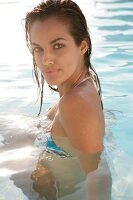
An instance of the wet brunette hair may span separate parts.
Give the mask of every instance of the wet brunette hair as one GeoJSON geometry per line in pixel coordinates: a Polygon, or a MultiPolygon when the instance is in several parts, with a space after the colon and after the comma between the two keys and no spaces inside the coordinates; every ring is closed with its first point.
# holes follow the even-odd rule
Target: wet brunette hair
{"type": "MultiPolygon", "coordinates": [[[[88,44],[88,49],[84,56],[84,59],[85,65],[88,69],[88,73],[93,76],[92,77],[93,81],[94,81],[98,91],[98,92],[101,97],[101,88],[99,79],[97,74],[95,70],[92,66],[90,60],[92,47],[91,42],[90,36],[88,30],[86,19],[78,5],[74,2],[70,0],[47,0],[46,2],[42,2],[31,11],[26,14],[25,23],[25,28],[26,42],[29,49],[33,56],[33,65],[34,75],[37,83],[40,90],[41,96],[40,109],[38,115],[40,115],[43,101],[43,95],[44,79],[43,75],[39,76],[39,70],[35,61],[34,52],[33,52],[31,47],[30,32],[31,27],[33,23],[37,20],[43,21],[44,20],[49,18],[50,17],[55,17],[65,23],[67,22],[69,25],[69,32],[71,36],[72,36],[74,40],[76,45],[79,46],[83,40],[86,40],[88,44]]],[[[55,91],[58,91],[58,87],[57,89],[49,85],[50,88],[55,91]]],[[[102,100],[101,103],[102,105],[102,100]]]]}

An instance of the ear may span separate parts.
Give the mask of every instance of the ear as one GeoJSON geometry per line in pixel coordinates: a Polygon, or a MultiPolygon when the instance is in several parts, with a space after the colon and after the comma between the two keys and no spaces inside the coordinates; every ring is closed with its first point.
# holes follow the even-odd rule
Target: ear
{"type": "Polygon", "coordinates": [[[81,54],[84,55],[88,49],[88,47],[89,49],[88,44],[86,40],[83,40],[81,43],[80,50],[81,48],[81,54]]]}

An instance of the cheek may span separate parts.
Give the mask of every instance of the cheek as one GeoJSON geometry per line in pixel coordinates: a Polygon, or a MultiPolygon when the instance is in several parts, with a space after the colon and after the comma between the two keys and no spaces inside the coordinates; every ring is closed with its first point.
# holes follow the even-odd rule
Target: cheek
{"type": "Polygon", "coordinates": [[[70,67],[74,69],[72,70],[76,69],[77,65],[78,66],[80,58],[79,60],[79,57],[78,52],[70,51],[69,50],[69,54],[66,55],[66,58],[64,63],[69,66],[67,67],[69,68],[70,67]]]}
{"type": "Polygon", "coordinates": [[[34,57],[36,65],[37,65],[40,70],[42,70],[43,65],[41,60],[41,56],[39,55],[35,55],[34,57]]]}
{"type": "Polygon", "coordinates": [[[34,57],[36,64],[39,66],[41,62],[41,59],[39,55],[35,54],[34,57]]]}

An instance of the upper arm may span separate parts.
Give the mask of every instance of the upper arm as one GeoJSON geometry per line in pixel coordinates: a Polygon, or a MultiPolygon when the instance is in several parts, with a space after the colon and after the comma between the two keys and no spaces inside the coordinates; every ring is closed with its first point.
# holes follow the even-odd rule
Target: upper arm
{"type": "Polygon", "coordinates": [[[93,102],[85,99],[81,96],[76,96],[72,95],[74,96],[61,100],[59,105],[60,117],[60,121],[66,133],[69,140],[74,148],[81,152],[88,153],[94,153],[99,152],[103,150],[103,137],[102,126],[100,123],[100,119],[99,112],[93,102]]]}

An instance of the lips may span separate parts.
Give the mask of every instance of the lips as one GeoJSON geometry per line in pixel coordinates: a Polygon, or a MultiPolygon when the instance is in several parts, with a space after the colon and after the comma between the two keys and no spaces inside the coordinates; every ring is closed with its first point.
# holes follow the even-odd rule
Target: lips
{"type": "Polygon", "coordinates": [[[45,75],[52,75],[56,74],[59,70],[60,69],[48,69],[46,70],[45,71],[45,75]]]}
{"type": "Polygon", "coordinates": [[[46,75],[48,73],[53,73],[59,71],[57,70],[47,70],[45,71],[46,75]]]}

